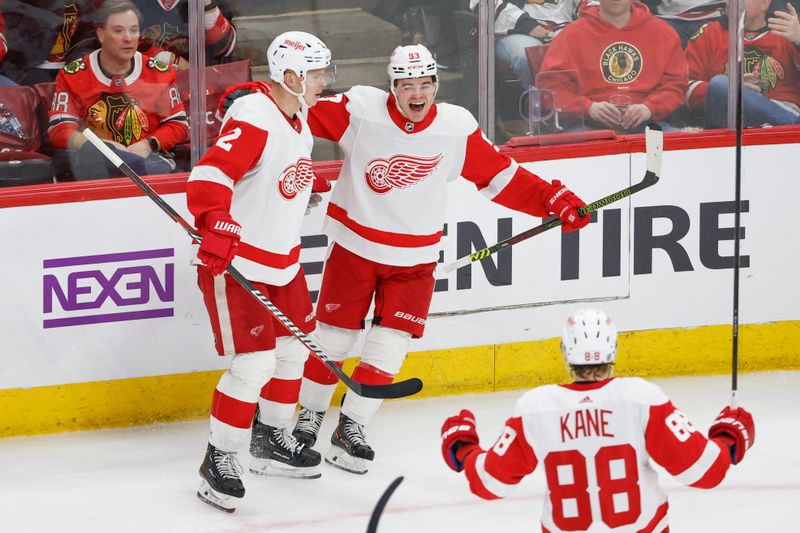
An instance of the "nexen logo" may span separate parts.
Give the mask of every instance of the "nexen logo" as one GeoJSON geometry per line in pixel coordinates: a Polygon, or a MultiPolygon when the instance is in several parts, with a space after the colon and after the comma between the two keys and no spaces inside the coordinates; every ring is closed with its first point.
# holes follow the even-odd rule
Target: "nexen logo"
{"type": "Polygon", "coordinates": [[[43,328],[52,328],[100,323],[170,317],[174,315],[174,309],[171,304],[174,300],[174,264],[171,259],[174,255],[173,248],[43,260],[43,266],[46,272],[43,277],[43,328]]]}

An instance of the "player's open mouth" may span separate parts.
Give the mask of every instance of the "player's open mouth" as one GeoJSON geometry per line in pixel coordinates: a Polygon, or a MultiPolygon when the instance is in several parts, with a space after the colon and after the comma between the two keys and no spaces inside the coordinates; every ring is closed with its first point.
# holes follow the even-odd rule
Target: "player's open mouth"
{"type": "Polygon", "coordinates": [[[419,103],[411,103],[410,101],[409,105],[410,109],[415,112],[419,112],[423,110],[425,106],[425,102],[419,103]]]}

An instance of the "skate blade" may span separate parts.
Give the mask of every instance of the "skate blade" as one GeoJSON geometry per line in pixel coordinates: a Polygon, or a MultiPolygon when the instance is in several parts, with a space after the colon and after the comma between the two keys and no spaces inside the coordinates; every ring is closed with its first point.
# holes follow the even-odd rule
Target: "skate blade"
{"type": "Polygon", "coordinates": [[[325,462],[339,469],[355,474],[362,475],[368,473],[368,460],[352,456],[345,450],[336,446],[331,446],[325,457],[325,462]]]}
{"type": "Polygon", "coordinates": [[[321,473],[318,466],[302,467],[294,467],[278,461],[270,459],[265,459],[253,458],[249,468],[250,472],[259,475],[275,477],[302,479],[316,479],[321,477],[321,473]]]}
{"type": "Polygon", "coordinates": [[[198,490],[197,495],[200,500],[213,507],[228,513],[233,513],[236,509],[236,505],[241,498],[238,498],[220,493],[216,491],[203,479],[202,479],[200,488],[198,490]]]}

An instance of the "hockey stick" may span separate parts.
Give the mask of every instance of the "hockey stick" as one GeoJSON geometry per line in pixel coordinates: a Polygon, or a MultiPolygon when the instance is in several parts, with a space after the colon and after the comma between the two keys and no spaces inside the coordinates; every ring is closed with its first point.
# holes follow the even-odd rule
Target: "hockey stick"
{"type": "Polygon", "coordinates": [[[735,67],[736,85],[734,120],[735,124],[735,185],[734,252],[733,287],[732,320],[732,375],[730,408],[735,409],[737,405],[736,396],[738,388],[738,359],[739,337],[739,300],[740,266],[741,198],[741,168],[742,146],[743,110],[743,45],[745,12],[743,6],[743,2],[733,2],[731,15],[736,21],[736,46],[730,48],[730,53],[736,55],[735,67]]]}
{"type": "MultiPolygon", "coordinates": [[[[584,206],[578,209],[578,213],[582,216],[598,210],[603,207],[622,199],[653,185],[659,180],[663,147],[663,133],[659,125],[653,123],[648,125],[645,133],[647,156],[647,171],[642,181],[584,206]]],[[[483,259],[497,252],[563,224],[556,216],[548,219],[540,225],[504,240],[492,246],[475,252],[443,267],[444,272],[449,272],[483,259]]]]}
{"type": "Polygon", "coordinates": [[[398,477],[389,485],[380,498],[375,507],[370,518],[367,529],[367,533],[377,533],[378,522],[389,500],[393,493],[404,479],[404,476],[398,477]]]}
{"type": "MultiPolygon", "coordinates": [[[[360,396],[385,399],[390,398],[401,398],[415,394],[422,389],[422,381],[416,377],[404,381],[383,385],[372,385],[358,383],[351,378],[337,365],[262,293],[256,288],[237,270],[230,264],[225,271],[255,298],[278,320],[307,348],[315,354],[344,382],[346,386],[360,396]]],[[[156,192],[134,171],[96,136],[91,130],[87,129],[82,132],[90,142],[110,161],[124,173],[174,221],[180,225],[192,239],[199,242],[203,239],[194,228],[184,219],[156,192]]]]}

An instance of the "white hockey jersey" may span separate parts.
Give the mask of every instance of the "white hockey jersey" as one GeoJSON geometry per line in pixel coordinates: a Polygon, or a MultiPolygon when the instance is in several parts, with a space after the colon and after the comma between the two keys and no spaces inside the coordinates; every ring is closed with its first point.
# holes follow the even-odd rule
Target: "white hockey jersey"
{"type": "Polygon", "coordinates": [[[723,479],[731,462],[727,448],[697,431],[683,413],[675,408],[659,387],[640,378],[613,378],[598,383],[542,386],[528,392],[518,401],[514,416],[508,420],[501,436],[489,451],[470,454],[465,461],[465,470],[472,491],[483,498],[492,499],[506,496],[521,479],[541,464],[544,469],[548,488],[542,515],[542,531],[551,533],[571,531],[634,533],[663,532],[667,527],[667,496],[660,486],[651,459],[687,486],[710,489],[723,479]]]}
{"type": "Polygon", "coordinates": [[[267,94],[255,93],[237,99],[225,114],[219,138],[192,170],[187,183],[187,202],[199,229],[204,228],[205,213],[217,210],[227,211],[242,227],[241,240],[233,265],[248,279],[282,287],[294,278],[299,268],[300,230],[314,179],[310,156],[314,141],[307,123],[301,113],[290,120],[267,94]]]}
{"type": "Polygon", "coordinates": [[[350,251],[370,260],[387,265],[406,266],[437,262],[445,218],[448,182],[461,176],[474,183],[484,196],[507,207],[539,217],[549,216],[543,197],[549,184],[521,167],[514,161],[501,153],[484,137],[475,120],[465,108],[447,104],[434,105],[425,119],[418,123],[410,122],[397,109],[394,98],[386,92],[372,87],[355,86],[343,94],[321,100],[309,110],[309,124],[314,135],[338,142],[344,153],[343,165],[328,208],[325,229],[331,239],[350,251]]]}

